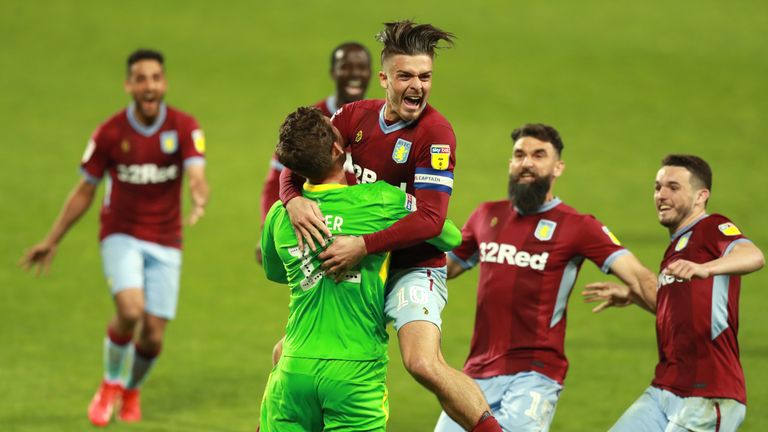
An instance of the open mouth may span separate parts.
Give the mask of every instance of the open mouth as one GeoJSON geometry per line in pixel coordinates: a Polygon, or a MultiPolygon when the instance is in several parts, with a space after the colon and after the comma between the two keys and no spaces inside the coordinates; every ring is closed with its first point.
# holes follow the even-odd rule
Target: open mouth
{"type": "Polygon", "coordinates": [[[423,99],[422,97],[414,96],[406,96],[403,100],[403,105],[407,108],[416,110],[421,108],[423,99]]]}
{"type": "Polygon", "coordinates": [[[345,84],[344,90],[348,95],[353,96],[361,96],[364,92],[364,86],[362,80],[350,80],[345,84]]]}

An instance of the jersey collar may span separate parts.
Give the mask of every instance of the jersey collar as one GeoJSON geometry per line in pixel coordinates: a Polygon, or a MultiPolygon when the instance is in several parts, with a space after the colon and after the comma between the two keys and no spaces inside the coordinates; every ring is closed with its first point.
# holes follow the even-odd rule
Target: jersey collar
{"type": "Polygon", "coordinates": [[[306,182],[303,186],[303,190],[309,192],[322,192],[348,187],[348,185],[332,183],[326,184],[321,184],[317,185],[306,182]]]}
{"type": "Polygon", "coordinates": [[[327,97],[325,101],[326,108],[331,115],[332,115],[337,112],[339,108],[337,105],[337,99],[335,94],[327,97]]]}
{"type": "Polygon", "coordinates": [[[379,116],[379,125],[381,129],[384,134],[388,134],[402,129],[409,126],[414,123],[416,119],[406,122],[402,120],[390,125],[387,125],[384,114],[387,105],[386,100],[380,109],[379,116]]]}
{"type": "Polygon", "coordinates": [[[680,236],[684,233],[688,231],[699,222],[705,218],[709,216],[709,215],[705,213],[701,216],[686,226],[677,230],[672,236],[671,234],[670,240],[674,240],[680,236]]]}
{"type": "Polygon", "coordinates": [[[134,112],[135,108],[135,102],[132,102],[127,109],[127,118],[129,123],[134,130],[145,137],[151,136],[158,132],[158,131],[164,123],[167,115],[167,108],[165,103],[161,103],[160,107],[160,111],[154,123],[150,126],[146,126],[139,121],[135,116],[134,112]]]}
{"type": "Polygon", "coordinates": [[[543,213],[550,210],[554,208],[558,205],[562,203],[561,199],[556,197],[551,200],[541,205],[536,211],[529,213],[525,213],[520,210],[516,205],[514,208],[517,213],[522,216],[529,214],[536,214],[543,213]]]}

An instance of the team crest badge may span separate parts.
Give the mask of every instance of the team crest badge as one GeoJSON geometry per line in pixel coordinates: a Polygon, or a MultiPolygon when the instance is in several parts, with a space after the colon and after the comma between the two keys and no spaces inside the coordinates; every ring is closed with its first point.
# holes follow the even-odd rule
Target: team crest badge
{"type": "Polygon", "coordinates": [[[201,154],[205,153],[205,138],[202,130],[197,129],[192,132],[193,144],[196,150],[201,154]]]}
{"type": "Polygon", "coordinates": [[[546,219],[541,219],[538,224],[534,233],[534,236],[541,241],[548,241],[552,239],[557,223],[546,219]]]}
{"type": "Polygon", "coordinates": [[[396,163],[401,164],[405,163],[407,161],[412,144],[411,142],[402,139],[398,139],[393,149],[392,158],[396,163]]]}
{"type": "Polygon", "coordinates": [[[617,237],[605,226],[603,226],[602,229],[604,233],[608,236],[615,245],[620,246],[621,246],[621,244],[617,237]]]}
{"type": "Polygon", "coordinates": [[[121,142],[121,148],[124,153],[128,153],[130,150],[130,143],[126,140],[125,140],[121,142]]]}
{"type": "Polygon", "coordinates": [[[718,228],[724,235],[729,236],[733,236],[740,235],[741,233],[739,229],[732,223],[725,223],[719,225],[718,228]]]}
{"type": "Polygon", "coordinates": [[[169,131],[165,131],[160,134],[160,146],[163,153],[168,154],[172,154],[177,151],[178,145],[178,138],[177,133],[174,129],[169,131]]]}
{"type": "Polygon", "coordinates": [[[688,232],[680,238],[675,246],[674,251],[678,252],[682,250],[688,245],[692,232],[688,232]]]}
{"type": "Polygon", "coordinates": [[[431,164],[432,168],[439,170],[444,170],[448,168],[450,159],[450,152],[451,154],[450,146],[446,144],[433,144],[430,148],[431,160],[431,164]]]}
{"type": "Polygon", "coordinates": [[[498,217],[495,216],[491,219],[490,223],[490,227],[495,227],[498,223],[498,217]]]}
{"type": "Polygon", "coordinates": [[[361,130],[359,130],[356,135],[355,138],[355,143],[359,143],[362,139],[363,135],[363,131],[361,130]]]}

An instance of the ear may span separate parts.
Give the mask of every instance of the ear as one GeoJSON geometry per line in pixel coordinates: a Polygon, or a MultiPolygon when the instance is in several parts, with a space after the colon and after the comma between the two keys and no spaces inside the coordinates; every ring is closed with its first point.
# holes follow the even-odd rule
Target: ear
{"type": "Polygon", "coordinates": [[[132,93],[131,92],[130,86],[130,82],[128,78],[126,78],[126,79],[124,82],[124,91],[128,94],[132,93]]]}
{"type": "Polygon", "coordinates": [[[336,160],[335,159],[341,156],[344,156],[346,152],[344,149],[343,143],[339,143],[338,141],[334,141],[331,150],[332,159],[336,160]]]}
{"type": "Polygon", "coordinates": [[[380,85],[383,89],[387,89],[388,83],[388,78],[385,72],[383,71],[379,71],[379,81],[380,85]]]}
{"type": "Polygon", "coordinates": [[[553,172],[553,176],[556,178],[560,177],[563,173],[565,169],[565,162],[561,160],[558,160],[555,164],[555,166],[553,172]]]}
{"type": "Polygon", "coordinates": [[[696,194],[695,198],[694,205],[700,206],[705,209],[707,201],[709,198],[711,193],[709,189],[704,188],[697,191],[696,194]]]}

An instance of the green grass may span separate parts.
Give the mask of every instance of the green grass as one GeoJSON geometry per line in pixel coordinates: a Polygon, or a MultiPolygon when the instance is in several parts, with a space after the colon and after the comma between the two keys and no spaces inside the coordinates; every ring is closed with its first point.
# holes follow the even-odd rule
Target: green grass
{"type": "MultiPolygon", "coordinates": [[[[580,211],[597,214],[651,269],[656,269],[666,243],[666,233],[655,221],[651,200],[653,177],[662,156],[669,152],[693,152],[710,160],[716,176],[710,210],[730,216],[759,245],[767,245],[765,180],[768,91],[767,3],[760,1],[637,2],[587,1],[512,2],[501,0],[472,3],[436,1],[378,4],[346,1],[284,2],[87,2],[9,0],[0,5],[0,80],[3,151],[0,185],[2,239],[0,281],[0,431],[72,431],[89,429],[84,410],[100,378],[101,337],[113,309],[101,272],[96,239],[97,212],[92,209],[63,242],[49,278],[34,279],[13,266],[23,250],[42,237],[77,178],[78,160],[95,125],[128,103],[121,87],[125,55],[138,46],[158,47],[166,52],[170,103],[195,114],[207,132],[212,200],[202,224],[187,231],[179,315],[170,327],[164,351],[143,392],[145,422],[135,425],[115,425],[111,429],[145,431],[251,431],[255,428],[273,344],[281,334],[287,312],[287,289],[267,282],[251,257],[259,229],[258,196],[280,120],[297,105],[313,103],[331,92],[327,61],[329,49],[343,40],[361,40],[377,53],[373,36],[384,21],[406,17],[435,23],[459,35],[456,49],[438,54],[431,102],[451,120],[458,137],[458,166],[450,216],[461,224],[479,201],[504,198],[511,129],[526,121],[548,122],[559,128],[565,140],[566,175],[557,183],[557,194],[580,211]]],[[[653,318],[638,310],[613,310],[594,317],[575,294],[570,302],[567,348],[572,364],[552,430],[557,431],[605,431],[650,382],[656,358],[653,318]]],[[[744,278],[740,335],[750,405],[743,431],[768,431],[768,331],[763,323],[767,271],[744,278]]],[[[406,375],[393,342],[389,382],[391,397],[390,431],[431,431],[440,409],[435,399],[406,375]]],[[[450,301],[445,313],[443,349],[449,362],[459,367],[465,359],[473,322],[476,272],[451,283],[450,301]]],[[[587,263],[576,286],[605,277],[587,263]]],[[[368,95],[379,98],[382,92],[373,82],[368,95]]]]}

